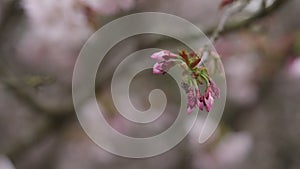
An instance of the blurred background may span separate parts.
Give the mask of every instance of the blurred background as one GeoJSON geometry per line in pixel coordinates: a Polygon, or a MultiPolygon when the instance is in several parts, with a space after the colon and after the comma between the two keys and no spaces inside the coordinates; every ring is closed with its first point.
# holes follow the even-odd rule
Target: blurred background
{"type": "MultiPolygon", "coordinates": [[[[246,8],[230,18],[215,44],[224,65],[227,81],[227,101],[221,124],[206,144],[197,144],[199,129],[194,129],[181,143],[171,150],[159,156],[143,159],[132,159],[115,156],[103,150],[93,143],[81,128],[73,108],[71,91],[73,67],[81,48],[90,35],[107,23],[115,19],[132,13],[149,11],[173,14],[186,19],[198,26],[209,36],[215,29],[225,9],[219,9],[221,0],[71,0],[0,0],[0,169],[83,169],[112,169],[116,168],[145,169],[241,169],[300,169],[300,104],[300,19],[300,0],[251,0],[246,8]]],[[[106,56],[99,71],[102,77],[96,80],[96,93],[99,105],[106,112],[105,116],[108,122],[118,131],[136,137],[147,137],[164,131],[176,118],[180,99],[172,96],[178,95],[179,89],[170,76],[153,76],[151,70],[144,71],[137,75],[130,87],[131,100],[136,109],[145,110],[149,107],[148,95],[151,90],[157,88],[164,90],[168,98],[168,102],[164,115],[152,124],[138,126],[127,121],[116,110],[111,99],[110,84],[112,75],[117,65],[132,52],[145,48],[154,47],[169,49],[178,49],[181,45],[177,41],[156,35],[142,35],[129,38],[116,45],[106,56]]],[[[83,111],[92,111],[87,104],[83,106],[83,111]]],[[[186,38],[193,40],[193,36],[186,32],[186,38]]]]}

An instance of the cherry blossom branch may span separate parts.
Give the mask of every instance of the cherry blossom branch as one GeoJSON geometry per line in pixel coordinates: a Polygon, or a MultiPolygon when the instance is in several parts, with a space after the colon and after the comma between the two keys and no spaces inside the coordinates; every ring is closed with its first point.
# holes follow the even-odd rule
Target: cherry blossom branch
{"type": "MultiPolygon", "coordinates": [[[[217,26],[211,28],[205,31],[206,35],[211,35],[214,42],[219,35],[228,33],[243,28],[264,17],[269,15],[275,11],[285,3],[289,0],[276,0],[272,5],[261,10],[251,16],[247,19],[243,20],[233,23],[227,23],[229,16],[224,17],[217,26]]],[[[18,154],[22,154],[23,150],[29,147],[34,144],[34,142],[38,140],[37,138],[42,138],[50,129],[55,127],[55,124],[60,123],[60,124],[65,123],[65,120],[58,120],[60,119],[64,119],[67,117],[62,115],[63,116],[57,116],[46,125],[35,134],[31,139],[33,142],[26,143],[20,147],[17,147],[12,150],[10,150],[6,153],[10,157],[15,158],[18,154]]],[[[45,112],[56,114],[55,111],[63,112],[66,110],[47,110],[48,108],[43,107],[26,92],[22,91],[22,86],[17,85],[13,82],[7,82],[6,80],[5,85],[9,87],[17,97],[21,96],[19,99],[23,100],[28,105],[35,110],[39,110],[45,112]]],[[[169,39],[161,39],[154,43],[164,43],[169,41],[169,39]]],[[[97,90],[101,90],[102,85],[98,84],[97,86],[97,90]]],[[[186,38],[192,39],[196,37],[195,36],[191,35],[186,38]]],[[[69,106],[71,107],[68,111],[72,109],[73,106],[69,106]]],[[[152,45],[154,44],[149,44],[152,45]]]]}
{"type": "MultiPolygon", "coordinates": [[[[224,28],[219,33],[219,35],[224,35],[232,32],[237,31],[250,25],[258,21],[263,18],[268,16],[272,14],[282,7],[288,2],[291,0],[275,0],[271,5],[258,11],[257,12],[246,19],[245,19],[231,23],[225,23],[224,28]]],[[[159,39],[150,43],[146,44],[141,43],[141,45],[137,47],[140,49],[150,48],[154,46],[160,46],[164,44],[168,43],[173,40],[167,37],[163,37],[159,39]]],[[[207,35],[212,35],[217,28],[217,26],[213,26],[205,30],[204,33],[207,35]]],[[[102,89],[106,84],[100,83],[102,84],[96,84],[96,91],[101,91],[102,89]]],[[[192,40],[199,37],[200,36],[191,35],[187,35],[184,39],[191,40],[192,40]]],[[[103,82],[109,82],[112,76],[112,72],[111,75],[108,76],[104,78],[103,82]]]]}
{"type": "MultiPolygon", "coordinates": [[[[205,30],[206,34],[212,34],[211,41],[215,41],[220,34],[224,34],[244,27],[267,15],[272,13],[282,5],[288,1],[289,0],[277,0],[270,6],[262,10],[245,20],[236,23],[230,24],[227,23],[229,17],[238,12],[242,10],[247,4],[249,0],[245,0],[238,8],[229,8],[226,10],[219,23],[218,26],[211,28],[206,31],[205,30]]],[[[72,109],[70,105],[69,106],[65,106],[64,110],[60,109],[52,108],[42,106],[25,91],[19,86],[18,87],[16,83],[9,82],[5,82],[5,86],[6,85],[12,90],[15,95],[19,97],[36,110],[40,112],[45,112],[48,114],[61,114],[57,112],[70,112],[72,109]]],[[[204,58],[202,62],[199,64],[202,64],[204,60],[206,60],[208,53],[204,53],[203,58],[204,58]]],[[[168,42],[162,39],[161,39],[158,43],[166,42],[168,42]]]]}
{"type": "MultiPolygon", "coordinates": [[[[267,8],[264,0],[262,4],[262,9],[257,12],[246,19],[241,20],[233,23],[229,23],[227,22],[230,17],[235,14],[240,12],[241,11],[247,6],[250,1],[251,0],[243,0],[236,6],[232,6],[226,9],[218,25],[208,29],[203,32],[207,35],[211,35],[211,39],[210,37],[211,42],[215,42],[219,36],[221,34],[225,35],[224,34],[228,33],[244,28],[262,18],[271,14],[281,7],[282,6],[290,0],[276,0],[268,7],[267,8]]],[[[206,45],[205,44],[202,58],[199,64],[198,63],[199,66],[204,64],[207,59],[209,55],[208,49],[208,45],[206,45]]],[[[170,39],[166,38],[162,38],[150,44],[143,47],[141,48],[146,48],[155,44],[158,45],[165,43],[167,43],[170,39]]],[[[189,35],[185,38],[191,40],[198,37],[199,36],[189,35]]]]}

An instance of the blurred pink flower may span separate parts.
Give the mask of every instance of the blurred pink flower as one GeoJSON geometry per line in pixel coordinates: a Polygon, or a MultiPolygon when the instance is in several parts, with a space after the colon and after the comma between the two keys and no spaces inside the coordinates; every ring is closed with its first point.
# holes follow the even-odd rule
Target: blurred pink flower
{"type": "Polygon", "coordinates": [[[294,78],[299,78],[300,76],[300,57],[297,57],[293,59],[289,62],[288,67],[288,72],[289,76],[290,76],[294,78]]]}
{"type": "Polygon", "coordinates": [[[8,157],[5,156],[0,154],[0,168],[3,169],[15,169],[15,167],[8,157]]]}
{"type": "Polygon", "coordinates": [[[259,68],[259,56],[253,53],[247,54],[243,54],[230,57],[226,59],[224,59],[224,63],[225,71],[227,75],[228,99],[229,99],[238,104],[245,105],[253,103],[257,98],[258,94],[258,90],[256,82],[255,84],[255,79],[257,75],[256,72],[257,68],[259,68]],[[236,88],[240,90],[237,92],[236,88]]]}
{"type": "Polygon", "coordinates": [[[248,156],[252,149],[253,145],[253,140],[252,136],[248,133],[241,132],[237,132],[235,133],[226,133],[220,141],[221,142],[217,144],[212,152],[212,156],[213,156],[215,160],[215,164],[217,164],[216,168],[235,168],[232,166],[234,166],[244,161],[248,156]]]}
{"type": "Polygon", "coordinates": [[[135,0],[79,0],[83,3],[88,6],[95,11],[103,15],[111,15],[115,14],[121,10],[129,10],[133,8],[135,4],[135,0]]]}

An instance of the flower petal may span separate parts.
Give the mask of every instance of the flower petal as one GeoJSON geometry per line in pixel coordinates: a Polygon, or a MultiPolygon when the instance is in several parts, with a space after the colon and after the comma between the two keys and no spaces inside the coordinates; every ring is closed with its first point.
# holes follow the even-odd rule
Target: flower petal
{"type": "Polygon", "coordinates": [[[197,100],[197,105],[199,109],[203,111],[204,107],[204,102],[203,102],[198,99],[197,100]]]}
{"type": "Polygon", "coordinates": [[[209,92],[207,97],[205,97],[204,102],[205,100],[205,105],[207,112],[211,112],[210,111],[214,103],[214,99],[211,94],[211,92],[209,92]]]}
{"type": "Polygon", "coordinates": [[[159,61],[163,61],[167,60],[171,58],[176,58],[177,56],[178,55],[174,54],[167,50],[162,50],[162,51],[154,53],[151,55],[151,58],[159,61]]]}
{"type": "Polygon", "coordinates": [[[162,69],[162,64],[160,63],[155,63],[153,67],[153,74],[163,74],[164,72],[162,69]]]}

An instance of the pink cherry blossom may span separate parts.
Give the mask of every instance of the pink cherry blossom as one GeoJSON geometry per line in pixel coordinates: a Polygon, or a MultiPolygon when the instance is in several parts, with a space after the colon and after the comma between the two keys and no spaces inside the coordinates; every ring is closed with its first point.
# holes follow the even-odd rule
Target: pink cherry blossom
{"type": "Polygon", "coordinates": [[[167,50],[163,50],[159,52],[157,52],[151,55],[151,58],[159,61],[163,61],[167,60],[171,58],[176,58],[177,56],[178,55],[174,54],[167,50]]]}
{"type": "Polygon", "coordinates": [[[204,97],[201,96],[200,90],[197,90],[196,93],[197,101],[197,105],[200,110],[203,110],[204,108],[204,97]]]}
{"type": "Polygon", "coordinates": [[[96,12],[103,15],[112,15],[117,13],[123,10],[123,11],[127,11],[131,9],[135,6],[136,2],[135,0],[77,0],[84,4],[88,6],[96,12]]]}
{"type": "Polygon", "coordinates": [[[161,67],[162,67],[162,63],[155,63],[153,67],[153,74],[163,74],[164,72],[161,67]]]}
{"type": "Polygon", "coordinates": [[[205,106],[206,111],[209,112],[210,112],[212,107],[214,103],[213,91],[212,90],[210,86],[206,89],[206,91],[204,95],[201,95],[200,91],[197,91],[197,105],[200,110],[203,110],[205,106]]]}
{"type": "Polygon", "coordinates": [[[174,66],[174,62],[170,61],[163,61],[161,62],[155,63],[153,67],[153,74],[165,74],[170,68],[174,66]]]}
{"type": "Polygon", "coordinates": [[[287,67],[288,75],[293,78],[299,78],[300,76],[300,55],[299,57],[293,58],[290,60],[289,61],[287,67]]]}
{"type": "Polygon", "coordinates": [[[214,98],[212,96],[212,92],[206,92],[205,95],[204,99],[206,111],[209,112],[210,112],[211,109],[214,103],[214,98]]]}

